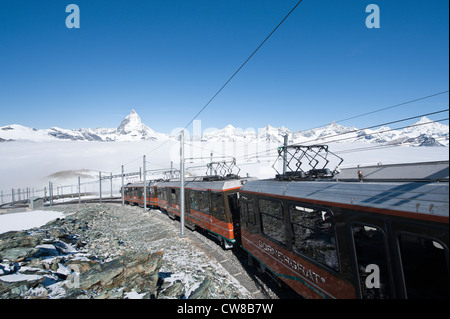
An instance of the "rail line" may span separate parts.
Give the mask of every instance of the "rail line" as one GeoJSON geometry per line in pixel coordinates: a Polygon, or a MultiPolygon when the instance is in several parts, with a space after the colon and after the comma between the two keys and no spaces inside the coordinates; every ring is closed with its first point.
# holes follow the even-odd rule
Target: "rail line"
{"type": "MultiPolygon", "coordinates": [[[[225,250],[221,247],[220,242],[208,232],[198,228],[194,231],[189,231],[184,233],[195,245],[201,249],[208,255],[216,260],[221,266],[243,286],[249,291],[253,298],[258,299],[297,299],[302,297],[282,282],[273,277],[262,269],[248,264],[248,256],[240,246],[236,245],[233,249],[225,250]]],[[[164,212],[158,209],[150,209],[149,212],[156,218],[164,222],[170,222],[176,229],[180,228],[178,219],[173,220],[164,212]]]]}
{"type": "MultiPolygon", "coordinates": [[[[196,231],[191,231],[184,233],[192,242],[192,243],[202,250],[209,256],[214,259],[251,294],[254,299],[286,299],[299,298],[300,296],[287,286],[263,270],[248,264],[247,254],[238,246],[230,250],[223,250],[216,238],[212,237],[208,233],[197,228],[196,231]]],[[[49,208],[55,206],[100,203],[100,198],[82,199],[80,204],[78,197],[72,200],[61,202],[45,203],[44,208],[49,208]]],[[[166,223],[170,223],[174,228],[179,229],[179,220],[172,220],[163,212],[158,209],[149,209],[148,212],[154,217],[166,223]]],[[[19,210],[28,208],[29,204],[24,201],[19,203],[15,203],[14,207],[9,207],[10,203],[0,204],[0,213],[14,213],[14,210],[19,210]]],[[[117,204],[121,205],[121,197],[114,197],[110,198],[102,198],[101,203],[117,204]]]]}

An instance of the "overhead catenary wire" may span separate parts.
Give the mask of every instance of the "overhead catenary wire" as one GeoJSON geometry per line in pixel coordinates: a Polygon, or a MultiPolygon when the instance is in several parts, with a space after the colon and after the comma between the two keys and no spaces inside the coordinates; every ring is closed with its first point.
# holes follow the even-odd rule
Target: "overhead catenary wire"
{"type": "MultiPolygon", "coordinates": [[[[442,113],[447,112],[449,111],[448,107],[447,109],[442,110],[423,114],[398,120],[383,123],[370,126],[363,128],[336,134],[323,137],[319,137],[315,139],[303,142],[304,143],[310,143],[316,141],[322,140],[348,134],[361,132],[368,129],[372,129],[378,127],[382,127],[386,125],[389,125],[398,123],[414,119],[421,118],[427,116],[434,115],[442,113]]],[[[419,124],[415,123],[417,124],[410,125],[388,130],[376,132],[377,134],[395,130],[402,129],[408,127],[413,127],[418,126],[424,124],[430,124],[428,123],[423,123],[419,124]]],[[[445,121],[445,119],[441,119],[433,122],[438,122],[445,121]]]]}
{"type": "MultiPolygon", "coordinates": [[[[294,145],[302,144],[306,144],[314,142],[327,140],[327,139],[351,133],[355,133],[362,132],[367,129],[378,127],[390,124],[397,123],[429,115],[442,113],[444,112],[449,112],[449,108],[444,110],[422,114],[417,116],[405,118],[399,120],[378,124],[363,128],[346,132],[317,138],[301,142],[302,143],[295,143],[294,145]]],[[[429,125],[435,122],[442,122],[447,120],[450,118],[445,118],[434,121],[423,123],[417,123],[412,125],[408,125],[387,130],[376,132],[376,134],[383,133],[400,129],[417,127],[418,126],[429,125]]],[[[268,151],[273,152],[278,151],[278,147],[267,150],[262,150],[258,152],[236,157],[237,160],[253,157],[257,156],[261,154],[267,154],[268,151]]],[[[329,143],[346,140],[356,138],[353,136],[335,140],[325,142],[329,143]]]]}
{"type": "MultiPolygon", "coordinates": [[[[426,113],[411,117],[404,118],[399,120],[392,121],[373,125],[359,129],[331,135],[301,142],[305,144],[310,143],[317,141],[323,141],[335,137],[347,134],[354,133],[362,132],[365,130],[383,126],[402,122],[427,116],[434,115],[445,112],[449,111],[448,107],[447,109],[431,112],[426,113]]],[[[393,106],[387,107],[382,108],[375,111],[362,114],[355,116],[354,118],[367,114],[376,112],[392,108],[397,106],[404,105],[429,98],[446,93],[449,91],[445,91],[411,100],[405,102],[399,103],[393,106]]],[[[263,154],[267,155],[269,153],[278,151],[278,147],[270,149],[266,149],[253,153],[236,157],[237,160],[244,158],[256,157],[263,154]]],[[[378,134],[396,130],[408,127],[414,127],[418,125],[407,125],[409,126],[398,127],[394,129],[387,130],[375,132],[378,134]]],[[[355,137],[350,137],[337,140],[328,141],[328,143],[350,139],[355,137]]],[[[206,149],[202,145],[201,147],[189,144],[191,146],[199,148],[206,149]]],[[[434,122],[441,122],[447,119],[442,119],[434,122]]],[[[431,123],[419,124],[422,125],[430,124],[431,123]]]]}
{"type": "MultiPolygon", "coordinates": [[[[269,34],[250,55],[237,69],[227,80],[202,108],[198,111],[192,119],[186,124],[185,129],[196,119],[212,102],[232,80],[244,67],[250,60],[269,39],[295,10],[299,6],[303,0],[299,0],[295,5],[285,16],[281,21],[269,34]]],[[[443,94],[450,92],[448,90],[441,92],[418,98],[397,104],[361,114],[341,120],[337,121],[337,123],[360,117],[393,108],[408,104],[426,99],[437,96],[443,94]]],[[[161,144],[157,146],[151,150],[144,155],[149,155],[162,147],[170,141],[168,139],[161,144]]],[[[140,159],[136,159],[129,162],[137,161],[140,159]]]]}
{"type": "MultiPolygon", "coordinates": [[[[387,110],[406,105],[420,101],[434,97],[445,94],[449,93],[449,89],[445,91],[439,92],[429,95],[417,98],[403,102],[393,105],[381,108],[371,111],[356,115],[346,118],[339,120],[333,122],[337,123],[341,123],[349,120],[354,119],[373,114],[387,110]]],[[[331,123],[329,123],[303,130],[301,131],[305,131],[322,127],[331,123]]]]}
{"type": "Polygon", "coordinates": [[[250,60],[268,40],[294,11],[300,4],[304,0],[300,0],[288,13],[281,21],[270,33],[249,56],[228,79],[212,97],[197,113],[187,124],[184,128],[187,128],[211,103],[222,91],[232,80],[243,68],[250,60]]]}
{"type": "MultiPolygon", "coordinates": [[[[278,24],[250,55],[237,69],[215,93],[208,101],[195,115],[184,127],[186,130],[193,122],[213,101],[223,90],[233,79],[244,67],[251,59],[269,39],[278,29],[294,11],[301,3],[304,0],[299,0],[295,5],[284,17],[278,24]]],[[[144,155],[149,155],[157,150],[169,142],[169,140],[166,141],[156,147],[144,155]]]]}

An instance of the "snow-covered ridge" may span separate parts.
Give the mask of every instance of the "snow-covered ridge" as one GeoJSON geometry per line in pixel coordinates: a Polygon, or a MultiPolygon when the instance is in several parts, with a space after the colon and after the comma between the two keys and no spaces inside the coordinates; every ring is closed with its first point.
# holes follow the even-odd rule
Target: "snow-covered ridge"
{"type": "MultiPolygon", "coordinates": [[[[222,129],[206,129],[201,136],[190,136],[194,140],[208,142],[258,142],[283,143],[284,135],[289,134],[289,143],[298,143],[363,142],[383,144],[403,144],[417,146],[449,146],[449,126],[434,122],[423,116],[417,123],[401,130],[394,130],[388,127],[381,127],[377,129],[371,129],[359,130],[354,127],[345,127],[334,122],[324,127],[297,132],[293,132],[284,126],[279,128],[268,125],[257,130],[236,128],[231,124],[222,129]]],[[[0,127],[0,142],[19,140],[24,140],[37,142],[57,140],[88,141],[119,141],[124,142],[146,140],[163,140],[172,139],[176,141],[176,137],[156,132],[143,123],[137,113],[133,109],[120,124],[117,128],[74,129],[70,130],[55,127],[47,129],[39,130],[16,124],[0,127]]]]}
{"type": "Polygon", "coordinates": [[[136,112],[133,110],[125,118],[117,128],[95,128],[65,129],[54,127],[47,129],[38,130],[15,124],[3,127],[0,127],[0,141],[6,141],[23,140],[39,142],[44,141],[61,140],[84,141],[128,141],[151,140],[162,140],[170,138],[167,135],[158,133],[153,130],[143,123],[136,112]]]}
{"type": "Polygon", "coordinates": [[[279,128],[268,125],[265,127],[257,130],[251,129],[243,130],[229,125],[222,129],[202,133],[201,141],[216,142],[266,142],[283,144],[284,139],[284,135],[288,134],[290,143],[324,144],[334,142],[346,143],[363,142],[385,144],[404,144],[416,146],[449,146],[449,126],[434,122],[423,116],[418,122],[408,127],[401,130],[395,130],[385,126],[373,130],[369,129],[361,130],[354,127],[345,127],[334,122],[326,126],[305,131],[293,132],[284,126],[279,128]]]}

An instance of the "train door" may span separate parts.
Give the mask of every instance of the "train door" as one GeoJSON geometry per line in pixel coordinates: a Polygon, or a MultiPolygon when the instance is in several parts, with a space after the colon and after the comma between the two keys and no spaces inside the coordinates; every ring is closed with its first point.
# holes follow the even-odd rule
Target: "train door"
{"type": "Polygon", "coordinates": [[[241,230],[240,229],[240,212],[238,202],[238,193],[228,194],[228,204],[230,211],[232,220],[234,237],[236,240],[240,240],[240,234],[241,230]]]}
{"type": "Polygon", "coordinates": [[[449,267],[448,262],[449,258],[448,241],[448,224],[430,226],[423,223],[417,224],[410,223],[405,225],[397,222],[392,222],[393,241],[397,244],[393,246],[398,250],[395,254],[398,260],[400,270],[398,272],[400,280],[402,298],[415,299],[426,299],[430,298],[434,299],[445,298],[449,298],[449,267]]]}
{"type": "Polygon", "coordinates": [[[355,287],[358,294],[359,291],[359,297],[363,299],[389,299],[394,298],[394,291],[388,242],[388,238],[383,220],[373,220],[365,218],[356,218],[349,224],[353,247],[353,263],[355,271],[355,287]]]}

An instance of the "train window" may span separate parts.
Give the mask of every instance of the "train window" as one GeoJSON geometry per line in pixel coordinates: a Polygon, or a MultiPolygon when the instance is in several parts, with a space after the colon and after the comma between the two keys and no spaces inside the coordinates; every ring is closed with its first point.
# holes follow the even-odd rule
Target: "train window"
{"type": "Polygon", "coordinates": [[[352,226],[357,263],[361,294],[362,299],[388,299],[391,297],[390,278],[390,274],[388,269],[387,261],[386,238],[384,232],[380,229],[371,225],[364,225],[356,224],[352,226]]]}
{"type": "Polygon", "coordinates": [[[200,201],[198,197],[199,197],[196,191],[190,191],[190,207],[191,209],[199,211],[200,209],[200,201]]]}
{"type": "Polygon", "coordinates": [[[285,225],[283,215],[282,205],[279,200],[265,199],[259,199],[258,203],[261,216],[262,229],[263,233],[269,236],[279,242],[285,244],[287,243],[287,234],[285,229],[285,225]]]}
{"type": "Polygon", "coordinates": [[[166,189],[164,188],[157,187],[159,188],[157,188],[158,198],[164,199],[162,200],[167,200],[166,195],[166,189]]]}
{"type": "Polygon", "coordinates": [[[294,252],[305,255],[322,264],[336,271],[339,271],[339,265],[335,233],[335,224],[333,214],[328,210],[305,207],[300,204],[296,203],[290,205],[289,209],[291,225],[294,237],[293,246],[294,252]]]}
{"type": "Polygon", "coordinates": [[[449,289],[448,282],[449,278],[448,261],[448,250],[445,245],[433,239],[421,237],[409,234],[402,234],[398,236],[398,241],[400,249],[403,272],[406,289],[407,298],[449,298],[449,289]]]}
{"type": "Polygon", "coordinates": [[[244,195],[241,195],[240,202],[241,200],[241,219],[246,222],[251,222],[249,223],[255,224],[256,222],[254,208],[253,200],[244,195]]]}
{"type": "Polygon", "coordinates": [[[206,213],[209,213],[209,205],[208,192],[204,191],[191,191],[190,193],[191,205],[191,209],[192,209],[206,213]]]}
{"type": "Polygon", "coordinates": [[[222,196],[222,193],[213,193],[212,191],[211,196],[211,201],[212,207],[211,205],[212,211],[213,213],[218,214],[224,214],[224,204],[222,196]]]}
{"type": "Polygon", "coordinates": [[[179,190],[177,189],[171,189],[170,195],[171,197],[171,204],[179,204],[179,190]]]}

